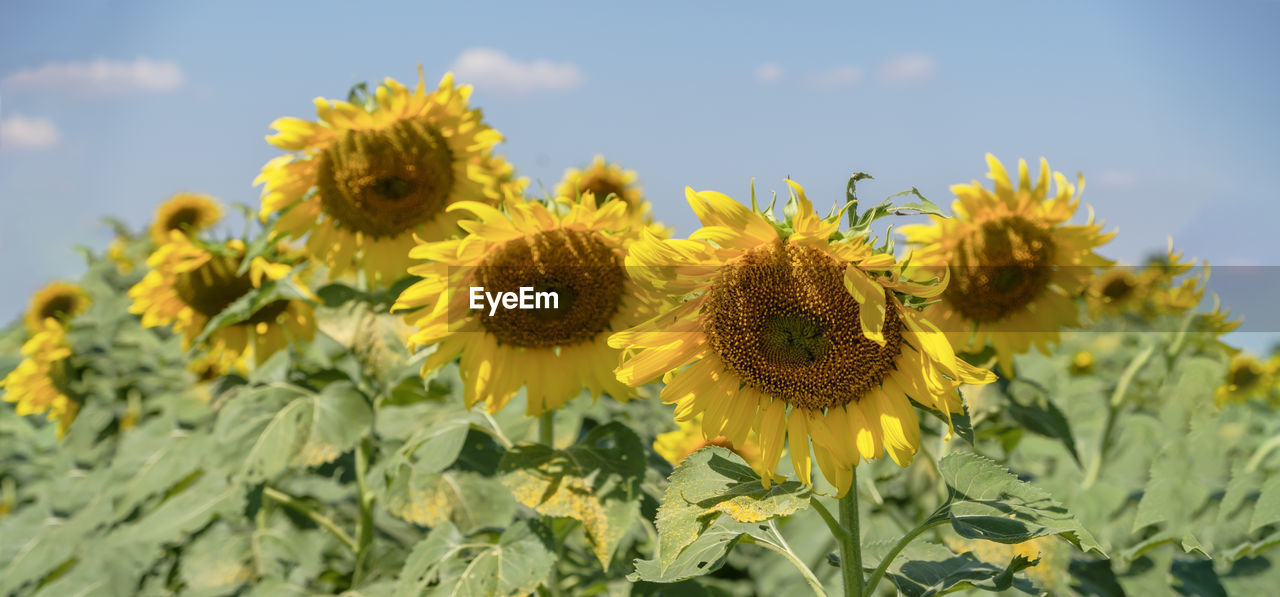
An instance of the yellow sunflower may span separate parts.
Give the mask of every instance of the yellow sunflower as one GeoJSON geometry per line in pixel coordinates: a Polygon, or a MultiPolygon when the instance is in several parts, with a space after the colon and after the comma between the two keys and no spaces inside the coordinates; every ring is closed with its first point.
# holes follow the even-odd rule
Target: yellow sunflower
{"type": "MultiPolygon", "coordinates": [[[[148,259],[149,273],[127,293],[134,300],[129,312],[141,315],[144,327],[172,326],[175,333],[183,335],[184,347],[189,349],[209,321],[254,288],[261,286],[263,277],[278,281],[288,275],[290,268],[287,264],[270,262],[262,257],[253,258],[248,273],[237,275],[246,249],[239,240],[228,241],[214,251],[198,244],[184,235],[174,232],[168,242],[158,247],[148,259]]],[[[200,361],[203,367],[213,367],[220,371],[243,370],[245,362],[251,355],[258,364],[293,341],[310,341],[314,338],[315,326],[313,308],[305,301],[281,299],[267,304],[246,321],[218,328],[208,339],[209,361],[200,361]]]]}
{"type": "Polygon", "coordinates": [[[165,243],[173,230],[187,234],[194,234],[215,225],[222,217],[222,211],[216,199],[204,194],[183,192],[175,194],[158,207],[149,230],[151,240],[157,245],[165,243]]]}
{"type": "MultiPolygon", "coordinates": [[[[1033,345],[1043,351],[1058,340],[1060,327],[1078,326],[1078,312],[1073,299],[1084,291],[1096,268],[1112,264],[1092,251],[1115,235],[1102,233],[1091,214],[1087,225],[1067,225],[1079,206],[1076,188],[1059,172],[1052,173],[1057,194],[1049,195],[1049,165],[1041,159],[1039,178],[1033,186],[1025,161],[1020,160],[1018,185],[1015,189],[1002,163],[988,153],[989,176],[995,183],[995,192],[988,191],[979,182],[951,187],[958,198],[953,204],[954,218],[932,217],[932,224],[905,226],[900,230],[917,249],[911,263],[930,268],[949,267],[951,282],[939,301],[925,313],[950,337],[953,344],[975,352],[989,344],[994,348],[1002,371],[1012,374],[1012,355],[1025,352],[1033,345]]],[[[1083,189],[1083,177],[1077,184],[1083,189]]]]}
{"type": "Polygon", "coordinates": [[[63,323],[86,310],[91,302],[87,293],[77,285],[61,282],[53,282],[32,295],[23,321],[30,333],[37,333],[45,329],[45,321],[51,318],[63,323]]]}
{"type": "Polygon", "coordinates": [[[662,240],[649,236],[632,246],[626,264],[649,288],[679,304],[645,323],[610,337],[610,345],[628,350],[617,379],[635,387],[663,376],[662,401],[676,404],[676,420],[688,420],[701,415],[704,438],[724,436],[731,445],[741,445],[753,430],[758,434],[761,453],[755,467],[768,487],[787,439],[794,469],[802,482],[811,483],[810,438],[820,471],[842,496],[849,488],[853,469],[861,460],[888,455],[903,467],[911,461],[919,445],[919,426],[913,402],[944,413],[961,412],[960,383],[989,383],[995,376],[958,358],[942,332],[905,303],[938,295],[944,285],[919,284],[900,278],[901,267],[890,253],[875,253],[867,237],[839,238],[839,215],[819,220],[800,185],[790,181],[798,209],[789,226],[776,226],[762,215],[719,193],[686,191],[687,199],[704,226],[688,240],[662,240]]]}
{"type": "Polygon", "coordinates": [[[557,408],[586,388],[595,396],[606,393],[618,400],[628,400],[634,393],[611,374],[619,359],[619,351],[606,344],[610,332],[631,326],[647,317],[643,296],[623,267],[626,249],[642,225],[620,199],[598,205],[590,192],[578,200],[562,199],[559,204],[568,208],[560,215],[538,202],[508,203],[506,214],[486,204],[470,202],[449,207],[450,211],[469,211],[476,219],[459,223],[470,234],[462,239],[422,243],[411,252],[412,258],[432,261],[408,270],[424,278],[403,292],[392,310],[417,309],[405,315],[406,324],[419,328],[410,336],[410,347],[437,346],[423,366],[424,374],[460,356],[466,407],[482,402],[491,413],[500,410],[522,386],[526,389],[528,415],[538,415],[557,408]],[[532,310],[491,307],[487,298],[474,299],[477,287],[486,293],[555,293],[554,306],[545,301],[532,310]]]}
{"type": "Polygon", "coordinates": [[[61,438],[79,411],[79,403],[68,396],[63,389],[64,375],[64,360],[71,355],[71,350],[65,339],[65,329],[62,322],[54,318],[45,318],[20,350],[24,358],[0,383],[5,390],[4,401],[17,403],[15,410],[18,415],[38,414],[48,412],[48,420],[58,420],[58,433],[61,438]]]}
{"type": "Polygon", "coordinates": [[[556,195],[562,197],[576,197],[579,192],[590,192],[603,201],[611,195],[615,195],[626,203],[630,210],[642,212],[648,209],[644,199],[642,190],[637,183],[637,173],[632,170],[623,170],[619,164],[607,162],[603,156],[597,154],[589,167],[583,170],[568,168],[555,190],[556,195]]]}
{"type": "Polygon", "coordinates": [[[497,199],[496,179],[487,155],[502,136],[484,124],[479,110],[469,108],[470,86],[454,86],[452,74],[446,74],[435,91],[426,93],[421,76],[414,91],[389,78],[378,88],[370,107],[319,98],[315,100],[319,122],[284,117],[271,124],[278,132],[267,141],[291,153],[267,162],[254,184],[264,184],[260,215],[264,221],[273,214],[281,214],[275,228],[293,239],[306,236],[306,250],[312,259],[329,265],[331,277],[337,278],[354,265],[363,270],[370,285],[388,284],[404,276],[415,235],[430,242],[455,236],[460,215],[445,208],[460,201],[492,203],[497,199]]]}
{"type": "Polygon", "coordinates": [[[1150,279],[1136,274],[1131,267],[1119,266],[1108,270],[1095,278],[1086,291],[1086,296],[1091,312],[1094,316],[1111,315],[1127,312],[1138,312],[1142,311],[1150,289],[1150,279]]]}
{"type": "Polygon", "coordinates": [[[518,202],[524,200],[524,193],[530,183],[529,177],[517,176],[514,166],[503,156],[499,154],[489,154],[480,159],[482,169],[492,173],[495,178],[499,196],[502,201],[509,202],[513,201],[518,202]]]}
{"type": "Polygon", "coordinates": [[[703,447],[711,445],[727,448],[740,456],[755,468],[759,467],[755,463],[761,456],[757,437],[750,436],[740,445],[732,445],[724,435],[718,435],[710,438],[704,437],[701,415],[691,419],[677,422],[677,429],[659,434],[652,445],[655,451],[673,465],[677,465],[685,458],[703,447]]]}
{"type": "Polygon", "coordinates": [[[1276,369],[1273,362],[1259,362],[1254,356],[1242,354],[1234,357],[1231,363],[1225,383],[1215,391],[1215,403],[1220,407],[1230,402],[1238,403],[1243,402],[1253,397],[1265,395],[1271,391],[1275,383],[1276,369]]]}

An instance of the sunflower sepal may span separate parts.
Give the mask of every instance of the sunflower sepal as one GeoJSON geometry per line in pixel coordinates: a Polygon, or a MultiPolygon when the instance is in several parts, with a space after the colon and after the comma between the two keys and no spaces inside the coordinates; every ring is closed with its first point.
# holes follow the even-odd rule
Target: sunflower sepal
{"type": "Polygon", "coordinates": [[[868,235],[872,223],[880,219],[890,216],[903,216],[924,215],[945,218],[945,214],[940,207],[925,197],[915,186],[911,188],[886,197],[881,203],[862,213],[850,218],[855,221],[843,235],[844,238],[868,235]],[[912,194],[920,201],[898,205],[894,205],[894,199],[912,194]]]}

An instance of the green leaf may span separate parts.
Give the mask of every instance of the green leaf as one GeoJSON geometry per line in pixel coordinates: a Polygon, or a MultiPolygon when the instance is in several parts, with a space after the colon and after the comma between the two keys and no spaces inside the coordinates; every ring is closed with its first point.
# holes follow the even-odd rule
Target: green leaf
{"type": "Polygon", "coordinates": [[[521,521],[505,530],[496,541],[486,540],[487,532],[465,537],[448,521],[432,529],[426,539],[414,547],[403,567],[394,593],[397,597],[419,595],[434,584],[437,593],[460,596],[526,595],[534,591],[547,577],[556,560],[548,530],[533,521],[521,521]]]}
{"type": "Polygon", "coordinates": [[[1179,594],[1200,597],[1227,597],[1227,593],[1214,570],[1212,560],[1202,560],[1175,559],[1170,567],[1170,572],[1173,578],[1173,587],[1179,594]]]}
{"type": "Polygon", "coordinates": [[[515,515],[516,505],[511,495],[498,480],[468,471],[448,471],[441,473],[418,474],[411,470],[400,470],[394,476],[385,496],[386,509],[394,515],[406,521],[434,528],[448,520],[465,532],[470,532],[483,527],[506,527],[515,515]]]}
{"type": "Polygon", "coordinates": [[[1015,421],[1030,431],[1061,442],[1078,466],[1082,466],[1070,425],[1065,416],[1049,398],[1048,394],[1040,386],[1016,379],[1010,385],[1008,411],[1015,421]]]}
{"type": "Polygon", "coordinates": [[[230,400],[218,418],[215,429],[222,442],[227,456],[240,463],[240,472],[246,482],[254,483],[272,478],[291,466],[313,466],[330,462],[355,446],[372,421],[372,412],[363,396],[349,381],[337,381],[327,385],[318,393],[299,386],[277,384],[248,390],[230,400]]]}
{"type": "Polygon", "coordinates": [[[429,586],[441,583],[442,567],[463,549],[464,537],[452,523],[446,521],[433,527],[425,539],[414,546],[400,572],[395,597],[415,597],[423,594],[429,586]]]}
{"type": "Polygon", "coordinates": [[[975,454],[957,452],[946,456],[939,464],[939,471],[950,490],[949,514],[955,531],[963,537],[1007,543],[1019,543],[1040,536],[1061,535],[1082,551],[1093,550],[1105,555],[1093,537],[1064,507],[1045,491],[1021,480],[997,463],[975,454]]]}
{"type": "Polygon", "coordinates": [[[871,175],[864,172],[855,172],[850,177],[846,186],[846,203],[850,205],[848,209],[849,226],[854,226],[857,219],[857,208],[859,200],[856,195],[856,183],[862,180],[869,179],[874,179],[871,175]]]}
{"type": "Polygon", "coordinates": [[[1079,593],[1096,597],[1125,597],[1125,592],[1112,569],[1111,560],[1103,559],[1073,559],[1068,567],[1074,581],[1073,586],[1079,593]]]}
{"type": "Polygon", "coordinates": [[[726,552],[732,545],[731,537],[725,534],[749,532],[742,526],[714,524],[723,513],[747,529],[755,529],[758,523],[789,515],[808,507],[811,489],[798,481],[775,484],[766,489],[757,475],[740,457],[725,448],[710,446],[687,456],[672,473],[659,510],[656,523],[659,535],[660,568],[657,575],[649,575],[648,580],[671,577],[668,571],[680,561],[706,560],[705,554],[691,558],[682,556],[704,533],[715,532],[718,538],[700,542],[699,549],[707,553],[723,547],[726,552]]]}
{"type": "Polygon", "coordinates": [[[365,397],[351,382],[339,381],[327,385],[317,394],[311,394],[308,398],[311,406],[310,418],[305,422],[306,438],[297,455],[297,459],[305,466],[313,466],[331,462],[347,451],[354,448],[363,436],[372,422],[373,414],[365,397]]]}
{"type": "Polygon", "coordinates": [[[755,526],[735,522],[726,517],[721,517],[704,530],[675,557],[666,562],[660,557],[649,560],[636,560],[634,573],[626,577],[632,581],[644,581],[662,583],[672,583],[712,573],[722,567],[735,544],[754,530],[755,526]]]}
{"type": "Polygon", "coordinates": [[[941,216],[945,216],[941,208],[925,197],[920,193],[916,187],[912,187],[911,189],[897,193],[888,197],[885,201],[890,201],[897,197],[909,195],[913,195],[921,201],[899,205],[894,208],[896,215],[907,215],[903,212],[912,212],[925,215],[941,216]]]}
{"type": "Polygon", "coordinates": [[[249,534],[235,532],[225,524],[218,524],[202,534],[184,550],[181,561],[181,576],[186,585],[185,590],[213,589],[225,587],[232,589],[249,580],[253,573],[247,562],[253,553],[249,534]]]}
{"type": "Polygon", "coordinates": [[[1280,522],[1280,475],[1273,475],[1263,484],[1249,524],[1249,532],[1253,533],[1264,526],[1280,522]]]}
{"type": "Polygon", "coordinates": [[[506,453],[499,464],[499,473],[503,482],[513,493],[517,501],[547,516],[572,518],[582,522],[593,551],[603,566],[607,569],[615,551],[638,515],[641,495],[640,487],[645,471],[644,450],[638,437],[624,425],[615,422],[594,428],[581,441],[565,450],[555,450],[543,445],[520,445],[506,453]]]}
{"type": "Polygon", "coordinates": [[[292,280],[292,271],[289,275],[279,280],[264,280],[261,286],[250,291],[225,308],[221,313],[209,319],[199,336],[191,343],[192,347],[202,345],[212,333],[223,327],[247,321],[261,309],[276,301],[287,300],[309,301],[307,294],[292,280]]]}
{"type": "MultiPolygon", "coordinates": [[[[1036,564],[1020,555],[1015,555],[1007,566],[1003,567],[980,560],[971,553],[958,554],[941,545],[919,541],[908,545],[887,568],[885,575],[904,596],[911,597],[928,597],[965,589],[978,589],[995,592],[1013,589],[1029,594],[1038,594],[1030,580],[1014,574],[1036,564]]],[[[864,553],[864,566],[875,568],[890,548],[892,543],[873,543],[866,546],[864,553]]]]}

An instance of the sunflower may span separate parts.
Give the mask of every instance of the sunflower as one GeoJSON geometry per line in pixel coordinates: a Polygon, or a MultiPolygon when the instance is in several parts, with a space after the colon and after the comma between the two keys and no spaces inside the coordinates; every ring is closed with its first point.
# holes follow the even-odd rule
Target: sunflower
{"type": "Polygon", "coordinates": [[[293,153],[270,160],[254,182],[263,186],[260,215],[264,222],[273,214],[281,214],[275,229],[294,239],[306,236],[306,250],[313,259],[327,264],[334,279],[358,263],[371,285],[388,284],[404,276],[415,235],[430,242],[454,237],[460,215],[445,208],[460,201],[492,203],[498,198],[497,183],[488,154],[502,136],[483,123],[480,111],[468,107],[471,86],[454,86],[452,74],[446,74],[435,91],[426,93],[420,72],[419,84],[413,91],[388,77],[368,106],[316,98],[319,123],[295,118],[280,118],[271,125],[279,132],[267,139],[272,145],[293,153]]]}
{"type": "MultiPolygon", "coordinates": [[[[278,281],[289,274],[290,265],[271,262],[262,257],[254,257],[246,274],[237,274],[245,252],[244,243],[234,239],[210,250],[182,234],[173,232],[168,242],[158,247],[148,259],[149,273],[127,293],[134,300],[129,312],[141,315],[144,327],[171,325],[176,333],[182,334],[185,348],[189,348],[211,319],[262,283],[263,277],[278,281]]],[[[251,355],[259,364],[293,340],[313,340],[315,329],[313,309],[305,301],[282,299],[264,305],[246,321],[221,327],[208,338],[209,361],[197,361],[218,371],[243,370],[245,360],[251,355]]]]}
{"type": "Polygon", "coordinates": [[[524,200],[524,193],[530,182],[527,177],[517,176],[514,166],[503,156],[499,154],[489,154],[479,159],[481,167],[484,171],[492,172],[495,179],[498,191],[498,195],[502,200],[507,202],[524,200]]]}
{"type": "Polygon", "coordinates": [[[1142,311],[1150,289],[1150,279],[1136,274],[1130,267],[1113,267],[1095,278],[1086,291],[1086,296],[1091,312],[1094,316],[1113,315],[1129,311],[1142,311]]]}
{"type": "MultiPolygon", "coordinates": [[[[701,415],[691,419],[677,422],[677,429],[659,434],[652,445],[655,451],[673,465],[677,465],[685,458],[703,447],[711,445],[723,447],[733,451],[750,464],[759,459],[760,451],[757,438],[749,437],[740,445],[732,445],[724,435],[718,435],[709,439],[703,435],[701,415]]],[[[758,468],[757,464],[752,464],[753,468],[758,468]]]]}
{"type": "Polygon", "coordinates": [[[637,173],[633,170],[623,170],[619,164],[607,162],[603,156],[596,154],[590,166],[583,170],[568,168],[555,190],[556,196],[567,197],[576,197],[579,192],[590,192],[603,201],[611,195],[615,195],[626,203],[629,209],[643,212],[648,209],[643,196],[643,191],[637,184],[637,173]]]}
{"type": "MultiPolygon", "coordinates": [[[[995,192],[987,191],[979,182],[951,187],[958,198],[953,204],[954,218],[932,217],[932,224],[905,226],[900,230],[916,248],[912,263],[929,268],[948,267],[951,281],[940,301],[926,313],[950,337],[953,343],[975,353],[990,343],[995,350],[1002,371],[1012,374],[1012,355],[1026,351],[1033,345],[1043,351],[1058,340],[1059,328],[1078,326],[1077,308],[1072,298],[1081,294],[1094,275],[1094,268],[1110,266],[1111,262],[1092,252],[1115,234],[1103,234],[1091,215],[1086,225],[1066,225],[1079,205],[1076,189],[1060,172],[1053,173],[1057,194],[1049,196],[1049,165],[1041,159],[1039,179],[1033,187],[1025,161],[1020,160],[1018,185],[1015,189],[1002,163],[988,153],[989,176],[995,183],[995,192]]],[[[1083,177],[1077,184],[1083,189],[1083,177]]]]}
{"type": "Polygon", "coordinates": [[[1203,296],[1209,273],[1209,265],[1204,263],[1202,276],[1183,277],[1195,266],[1195,261],[1183,261],[1181,252],[1175,252],[1171,238],[1166,253],[1151,257],[1142,268],[1114,267],[1095,278],[1086,291],[1086,298],[1093,316],[1113,315],[1123,312],[1137,313],[1146,317],[1153,317],[1163,314],[1177,315],[1186,312],[1199,304],[1203,296]]]}
{"type": "Polygon", "coordinates": [[[688,420],[701,415],[704,438],[724,436],[730,445],[741,445],[753,430],[758,433],[761,455],[754,465],[768,487],[786,439],[797,476],[810,484],[810,437],[821,473],[844,495],[850,485],[854,465],[887,454],[902,467],[910,463],[919,445],[919,425],[912,401],[943,413],[961,412],[960,383],[989,383],[995,376],[958,359],[943,333],[906,304],[938,294],[944,286],[913,283],[900,277],[901,267],[891,254],[874,252],[867,236],[844,238],[838,234],[839,215],[819,220],[800,185],[790,181],[798,211],[790,222],[775,226],[769,219],[720,193],[686,191],[686,197],[704,226],[688,240],[662,240],[649,236],[632,247],[626,263],[646,286],[678,304],[647,322],[610,337],[610,345],[627,350],[625,361],[616,369],[617,378],[633,387],[663,376],[662,401],[676,404],[676,420],[688,420]]]}
{"type": "Polygon", "coordinates": [[[149,230],[151,240],[157,245],[165,243],[173,230],[190,235],[215,225],[222,217],[222,211],[216,199],[203,194],[183,192],[175,194],[158,207],[149,230]]]}
{"type": "Polygon", "coordinates": [[[51,317],[42,320],[32,336],[22,345],[21,352],[24,358],[0,383],[5,390],[4,401],[16,403],[16,414],[21,415],[48,413],[48,420],[57,420],[59,437],[63,436],[79,410],[79,403],[68,396],[64,390],[64,360],[71,355],[71,350],[65,339],[65,328],[60,320],[51,317]]]}
{"type": "Polygon", "coordinates": [[[631,326],[648,316],[645,300],[623,266],[627,248],[643,224],[617,198],[598,205],[590,192],[577,199],[560,198],[557,205],[568,208],[559,215],[538,202],[508,203],[506,214],[483,203],[465,202],[448,209],[469,212],[477,219],[460,222],[469,235],[462,239],[422,243],[411,252],[412,258],[434,262],[412,267],[410,273],[424,277],[402,293],[392,310],[418,309],[405,315],[405,323],[418,328],[408,340],[411,347],[437,346],[423,366],[423,375],[461,355],[460,368],[465,385],[464,396],[468,409],[482,401],[490,412],[499,411],[522,386],[526,388],[528,415],[538,415],[559,407],[587,387],[595,397],[603,393],[624,401],[635,393],[611,374],[619,359],[619,351],[606,344],[610,332],[631,326]],[[473,287],[489,293],[522,291],[555,294],[557,302],[534,309],[497,309],[485,304],[474,310],[473,287]]]}
{"type": "Polygon", "coordinates": [[[53,282],[32,295],[24,320],[27,329],[33,334],[45,330],[45,321],[51,318],[59,322],[64,323],[87,309],[90,303],[89,295],[80,286],[62,282],[53,282]]]}
{"type": "Polygon", "coordinates": [[[1269,393],[1275,382],[1276,369],[1274,360],[1270,362],[1259,362],[1254,356],[1243,354],[1234,357],[1231,363],[1225,383],[1215,391],[1215,403],[1220,407],[1230,402],[1238,403],[1243,402],[1255,396],[1260,396],[1269,393]]]}

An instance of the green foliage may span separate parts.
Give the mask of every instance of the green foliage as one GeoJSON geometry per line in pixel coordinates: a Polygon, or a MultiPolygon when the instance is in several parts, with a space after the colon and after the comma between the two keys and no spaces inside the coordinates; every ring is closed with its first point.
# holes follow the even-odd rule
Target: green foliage
{"type": "Polygon", "coordinates": [[[961,537],[1006,543],[1018,543],[1046,535],[1061,535],[1081,550],[1102,552],[1096,541],[1064,507],[1043,490],[1020,480],[1006,469],[988,459],[969,453],[955,453],[944,458],[939,464],[940,475],[950,489],[950,497],[947,511],[954,529],[961,537]]]}
{"type": "MultiPolygon", "coordinates": [[[[125,292],[142,276],[92,256],[81,285],[93,296],[92,308],[68,324],[64,387],[82,407],[64,438],[42,417],[20,417],[5,403],[0,418],[0,595],[489,595],[564,594],[657,595],[836,594],[841,581],[836,541],[823,516],[832,500],[794,480],[786,456],[768,487],[735,451],[705,446],[673,467],[650,448],[656,436],[673,428],[670,408],[644,387],[644,398],[626,403],[580,396],[552,414],[552,445],[532,444],[539,421],[525,416],[523,393],[497,414],[463,408],[458,366],[420,373],[426,351],[413,356],[403,346],[405,329],[389,308],[413,276],[376,291],[345,279],[321,285],[313,298],[289,282],[268,282],[213,318],[203,334],[244,321],[276,299],[314,300],[319,327],[315,340],[214,380],[198,378],[180,338],[163,328],[143,328],[125,292]]],[[[1273,406],[1257,402],[1212,406],[1230,356],[1215,338],[1173,322],[1124,317],[1064,337],[1049,353],[1018,356],[1016,376],[985,387],[964,387],[965,412],[949,416],[956,437],[946,441],[946,414],[924,409],[921,452],[906,470],[884,459],[858,465],[864,573],[884,572],[876,591],[916,596],[985,591],[1032,594],[1270,594],[1278,584],[1274,548],[1280,544],[1280,425],[1273,406]],[[1070,358],[1085,349],[1096,357],[1091,371],[1074,370],[1070,358]]],[[[941,209],[912,190],[859,210],[853,176],[844,207],[857,234],[893,214],[941,215],[941,209]],[[917,201],[895,207],[891,201],[910,193],[917,201]]],[[[0,375],[17,367],[26,332],[18,325],[0,331],[0,375]]],[[[267,232],[246,240],[249,257],[269,253],[277,239],[267,232]]],[[[140,236],[125,247],[135,260],[146,256],[149,241],[140,236]]]]}
{"type": "Polygon", "coordinates": [[[769,521],[789,515],[808,507],[810,488],[796,481],[772,485],[766,489],[757,475],[740,457],[726,449],[714,446],[701,449],[685,458],[672,474],[657,515],[656,524],[660,540],[659,557],[653,561],[637,561],[635,578],[655,582],[672,582],[712,572],[721,566],[726,555],[741,538],[748,536],[769,544],[778,544],[782,540],[769,521]]]}
{"type": "MultiPolygon", "coordinates": [[[[1017,554],[1003,567],[980,560],[970,553],[957,554],[946,547],[926,542],[915,542],[904,549],[887,569],[886,576],[903,595],[910,597],[927,597],[945,594],[964,589],[976,589],[995,592],[1013,589],[1026,594],[1038,594],[1034,586],[1026,577],[1014,575],[1037,563],[1017,554]]],[[[873,567],[878,565],[891,546],[883,543],[868,545],[863,564],[873,567]]]]}
{"type": "Polygon", "coordinates": [[[503,457],[498,469],[503,482],[511,491],[517,501],[547,516],[572,518],[582,522],[595,555],[607,570],[617,548],[639,513],[640,486],[644,473],[644,448],[632,430],[618,423],[611,423],[594,429],[576,444],[564,450],[555,450],[545,445],[529,444],[513,447],[503,457]]]}

